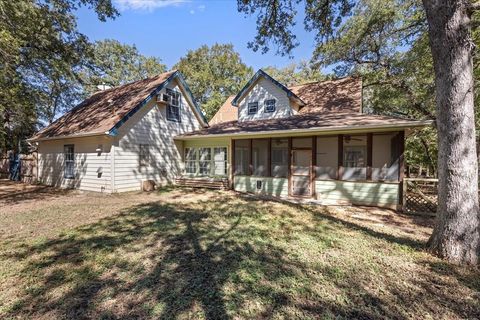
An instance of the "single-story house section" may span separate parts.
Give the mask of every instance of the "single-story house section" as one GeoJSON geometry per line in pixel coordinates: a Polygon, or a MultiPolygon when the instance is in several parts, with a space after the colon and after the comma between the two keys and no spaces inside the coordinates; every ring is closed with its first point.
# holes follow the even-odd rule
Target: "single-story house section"
{"type": "Polygon", "coordinates": [[[412,120],[362,113],[362,79],[351,77],[329,81],[311,83],[287,88],[260,69],[237,95],[227,99],[208,125],[180,73],[175,71],[96,93],[52,124],[35,135],[31,140],[38,143],[39,161],[39,180],[47,184],[95,191],[114,192],[140,190],[143,180],[153,180],[158,184],[173,183],[198,186],[225,186],[241,192],[250,192],[269,196],[314,199],[326,204],[356,204],[381,206],[397,208],[401,204],[404,158],[404,138],[413,128],[429,125],[431,121],[412,120]]]}

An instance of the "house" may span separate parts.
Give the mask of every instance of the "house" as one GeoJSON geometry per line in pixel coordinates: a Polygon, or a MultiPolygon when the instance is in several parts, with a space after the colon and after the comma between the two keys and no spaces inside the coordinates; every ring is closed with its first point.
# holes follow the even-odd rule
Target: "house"
{"type": "Polygon", "coordinates": [[[351,77],[329,81],[310,83],[287,88],[260,69],[236,96],[228,98],[208,125],[180,73],[172,72],[97,93],[30,139],[38,143],[40,180],[48,184],[96,191],[117,192],[140,189],[142,180],[153,180],[160,184],[172,183],[201,186],[210,186],[220,182],[237,191],[263,194],[269,196],[314,199],[326,204],[356,204],[395,207],[401,206],[401,198],[404,161],[403,157],[405,136],[414,128],[429,125],[430,121],[411,120],[362,113],[362,79],[351,77]]]}

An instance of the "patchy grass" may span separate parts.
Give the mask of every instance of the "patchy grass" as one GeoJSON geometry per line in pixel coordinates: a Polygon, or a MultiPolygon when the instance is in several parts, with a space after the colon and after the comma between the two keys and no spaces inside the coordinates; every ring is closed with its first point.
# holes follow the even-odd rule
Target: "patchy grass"
{"type": "MultiPolygon", "coordinates": [[[[431,221],[402,216],[387,210],[360,208],[337,208],[305,206],[269,201],[223,192],[165,189],[158,193],[103,196],[71,195],[55,202],[38,200],[36,208],[20,208],[9,222],[17,226],[34,221],[43,228],[41,232],[11,232],[0,243],[0,318],[34,318],[39,319],[72,318],[158,318],[162,319],[295,318],[398,318],[480,318],[480,274],[478,270],[450,265],[424,252],[423,248],[431,221]],[[57,221],[48,227],[57,215],[57,221]]],[[[8,229],[4,222],[0,222],[0,227],[8,229]]]]}

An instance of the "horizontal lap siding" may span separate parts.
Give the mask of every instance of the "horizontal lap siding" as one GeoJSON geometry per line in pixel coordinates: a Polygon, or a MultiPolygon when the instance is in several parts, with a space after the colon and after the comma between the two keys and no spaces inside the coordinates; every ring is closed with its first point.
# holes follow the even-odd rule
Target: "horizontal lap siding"
{"type": "Polygon", "coordinates": [[[317,181],[315,183],[317,198],[321,200],[335,202],[348,202],[353,204],[368,205],[379,205],[394,206],[398,204],[399,189],[399,185],[394,183],[381,183],[361,182],[339,181],[317,181]]]}
{"type": "Polygon", "coordinates": [[[288,179],[286,178],[255,177],[241,176],[234,176],[234,190],[241,192],[258,193],[271,196],[282,197],[288,197],[288,179]],[[256,186],[258,181],[262,181],[262,190],[257,190],[256,186]]]}
{"type": "Polygon", "coordinates": [[[110,154],[111,144],[111,139],[106,137],[87,137],[82,138],[42,141],[39,144],[39,154],[38,158],[39,164],[39,181],[44,184],[64,188],[74,188],[87,191],[106,192],[111,192],[111,186],[110,154]],[[64,145],[73,143],[75,155],[75,179],[64,179],[64,145]],[[101,144],[102,152],[98,153],[96,150],[101,144]],[[103,173],[99,174],[100,170],[103,173]]]}
{"type": "MultiPolygon", "coordinates": [[[[182,91],[181,108],[181,123],[166,120],[166,106],[162,104],[157,104],[154,99],[124,124],[120,129],[118,141],[115,147],[114,161],[115,165],[115,190],[119,192],[137,190],[141,189],[142,180],[153,180],[159,185],[172,183],[176,177],[180,176],[183,170],[182,154],[183,150],[183,142],[173,140],[175,136],[200,128],[200,125],[182,91]],[[139,166],[139,152],[141,144],[148,144],[151,158],[147,166],[139,166]]],[[[177,86],[175,82],[170,88],[177,86]]]]}

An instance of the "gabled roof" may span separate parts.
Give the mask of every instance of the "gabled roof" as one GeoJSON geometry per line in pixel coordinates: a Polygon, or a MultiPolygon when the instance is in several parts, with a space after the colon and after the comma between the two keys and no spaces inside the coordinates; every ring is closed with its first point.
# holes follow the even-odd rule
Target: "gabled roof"
{"type": "MultiPolygon", "coordinates": [[[[300,114],[315,112],[342,112],[347,111],[360,113],[362,108],[362,79],[358,77],[348,77],[340,79],[308,83],[287,88],[303,100],[305,104],[299,111],[300,114]]],[[[229,97],[210,121],[211,125],[238,119],[238,109],[232,103],[233,97],[229,97]]]]}
{"type": "Polygon", "coordinates": [[[286,92],[287,96],[292,99],[296,100],[299,105],[304,105],[305,103],[293,92],[285,86],[276,80],[260,68],[255,74],[240,91],[234,98],[232,101],[232,106],[237,106],[240,99],[247,93],[260,77],[263,77],[269,80],[278,87],[282,90],[286,92]]]}
{"type": "Polygon", "coordinates": [[[242,121],[232,121],[221,123],[202,129],[180,135],[175,138],[179,139],[198,138],[221,136],[228,136],[237,137],[243,135],[259,135],[290,134],[294,132],[301,132],[311,134],[315,132],[330,132],[381,129],[398,129],[430,125],[432,120],[413,120],[387,116],[368,114],[355,113],[346,111],[347,112],[315,112],[307,113],[285,118],[275,118],[262,120],[242,121]]]}
{"type": "Polygon", "coordinates": [[[212,125],[224,122],[232,121],[233,120],[237,120],[238,116],[238,109],[231,104],[231,103],[234,98],[234,96],[230,96],[219,109],[217,112],[209,122],[209,125],[212,125]]]}
{"type": "Polygon", "coordinates": [[[170,71],[157,76],[137,81],[95,93],[47,127],[38,132],[29,140],[33,141],[40,140],[107,134],[114,136],[122,125],[153,98],[167,85],[176,78],[180,82],[187,92],[188,98],[194,105],[194,111],[200,119],[206,126],[207,122],[199,107],[196,103],[183,78],[179,71],[170,71]]]}

